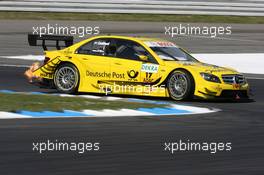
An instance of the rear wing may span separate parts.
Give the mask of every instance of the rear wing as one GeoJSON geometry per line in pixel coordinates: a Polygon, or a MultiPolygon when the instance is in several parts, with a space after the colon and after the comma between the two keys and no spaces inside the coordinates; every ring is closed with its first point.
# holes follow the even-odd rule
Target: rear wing
{"type": "Polygon", "coordinates": [[[42,46],[45,51],[47,50],[47,47],[56,47],[57,50],[60,50],[62,46],[63,47],[68,47],[72,45],[73,45],[73,36],[68,36],[50,35],[45,35],[39,36],[41,35],[28,34],[28,42],[30,46],[42,46]],[[53,41],[56,43],[49,44],[51,43],[47,44],[46,40],[47,41],[53,41]],[[61,45],[62,42],[64,42],[64,45],[61,45]],[[39,41],[41,42],[38,42],[39,41]]]}

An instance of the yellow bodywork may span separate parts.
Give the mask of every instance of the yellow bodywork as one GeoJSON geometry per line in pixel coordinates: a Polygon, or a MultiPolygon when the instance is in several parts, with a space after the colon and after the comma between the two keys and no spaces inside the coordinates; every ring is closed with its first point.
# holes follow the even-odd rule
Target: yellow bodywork
{"type": "Polygon", "coordinates": [[[67,62],[71,63],[77,67],[80,76],[78,92],[107,93],[136,95],[145,96],[152,96],[169,97],[168,91],[166,88],[166,80],[170,73],[177,69],[183,69],[189,72],[193,77],[195,85],[194,95],[198,97],[209,98],[220,96],[223,90],[248,90],[250,86],[246,83],[236,86],[229,84],[223,83],[221,76],[223,74],[239,74],[238,72],[232,69],[214,66],[198,62],[165,61],[163,60],[145,44],[146,42],[157,41],[164,41],[166,40],[151,38],[117,36],[97,36],[82,41],[62,50],[50,51],[45,51],[45,57],[49,57],[50,61],[35,71],[33,76],[35,76],[47,79],[53,79],[54,73],[58,65],[67,62]],[[102,56],[79,54],[75,52],[83,45],[95,39],[99,39],[101,38],[115,38],[134,41],[143,46],[156,60],[158,64],[149,63],[142,61],[137,61],[107,56],[102,56]],[[202,72],[207,72],[215,75],[220,78],[221,83],[215,83],[204,80],[200,73],[202,72]],[[149,66],[157,70],[149,77],[148,72],[142,71],[143,70],[142,66],[149,66]],[[131,90],[131,86],[136,89],[131,90]],[[115,88],[122,88],[124,89],[112,89],[115,88]]]}

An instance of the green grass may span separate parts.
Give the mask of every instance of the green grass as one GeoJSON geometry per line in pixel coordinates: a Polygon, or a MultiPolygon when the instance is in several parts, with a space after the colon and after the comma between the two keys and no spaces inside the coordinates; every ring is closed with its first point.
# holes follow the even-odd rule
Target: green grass
{"type": "Polygon", "coordinates": [[[0,111],[15,112],[20,110],[39,111],[49,110],[50,111],[75,110],[77,111],[87,109],[93,110],[112,109],[120,109],[124,108],[128,109],[147,108],[162,107],[167,106],[162,104],[161,105],[145,103],[135,102],[131,102],[123,100],[119,100],[111,101],[100,99],[91,99],[79,97],[61,97],[53,95],[34,95],[17,93],[15,94],[8,94],[0,93],[0,111]]]}
{"type": "Polygon", "coordinates": [[[101,21],[140,21],[163,22],[175,22],[198,23],[240,23],[247,24],[245,23],[252,24],[264,24],[264,17],[260,17],[228,16],[219,16],[209,15],[211,16],[203,15],[166,15],[144,14],[108,14],[86,13],[62,13],[40,12],[0,12],[0,19],[4,20],[5,19],[14,19],[18,20],[23,19],[38,20],[78,20],[101,21]]]}

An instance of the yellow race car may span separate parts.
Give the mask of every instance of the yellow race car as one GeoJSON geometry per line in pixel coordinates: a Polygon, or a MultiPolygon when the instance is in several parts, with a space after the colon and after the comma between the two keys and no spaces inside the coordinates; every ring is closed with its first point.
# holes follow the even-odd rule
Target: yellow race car
{"type": "Polygon", "coordinates": [[[34,78],[43,82],[47,85],[55,87],[59,92],[66,93],[88,92],[92,93],[119,94],[146,96],[171,97],[175,100],[183,100],[195,97],[199,97],[207,99],[216,98],[248,98],[249,90],[249,86],[244,76],[240,73],[232,69],[207,64],[200,62],[180,47],[171,42],[162,39],[138,37],[116,36],[95,36],[77,43],[73,45],[73,38],[69,36],[47,36],[28,35],[29,44],[33,46],[42,45],[45,51],[45,58],[44,63],[32,72],[34,78]],[[58,50],[52,51],[47,51],[47,41],[54,41],[58,50]],[[60,50],[60,45],[61,41],[65,43],[66,48],[60,50]]]}

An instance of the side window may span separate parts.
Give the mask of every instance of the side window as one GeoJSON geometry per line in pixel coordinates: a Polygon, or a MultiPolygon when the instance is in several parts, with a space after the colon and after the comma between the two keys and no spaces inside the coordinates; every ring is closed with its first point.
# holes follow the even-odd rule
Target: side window
{"type": "Polygon", "coordinates": [[[116,56],[117,58],[121,58],[133,60],[140,60],[139,56],[142,55],[147,56],[149,62],[153,62],[156,63],[155,59],[152,56],[144,47],[137,43],[132,41],[124,40],[116,40],[116,56]]]}
{"type": "Polygon", "coordinates": [[[103,56],[106,55],[106,49],[110,44],[110,39],[97,39],[92,41],[91,41],[88,43],[80,47],[77,51],[78,54],[82,54],[95,55],[103,56]]]}

